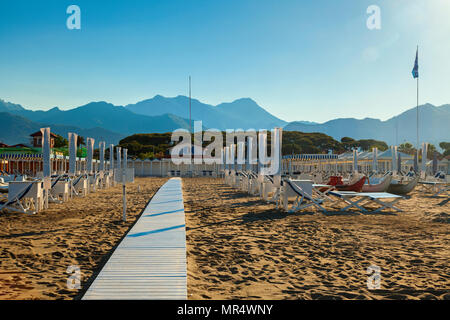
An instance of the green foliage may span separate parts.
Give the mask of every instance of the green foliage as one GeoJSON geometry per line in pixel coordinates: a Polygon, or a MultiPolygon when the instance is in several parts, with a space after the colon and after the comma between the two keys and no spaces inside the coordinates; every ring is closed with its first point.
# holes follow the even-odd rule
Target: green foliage
{"type": "Polygon", "coordinates": [[[344,151],[341,143],[335,140],[331,137],[325,134],[321,133],[306,133],[295,131],[283,131],[283,141],[282,152],[284,155],[293,154],[326,154],[331,149],[335,153],[339,153],[344,151]]]}
{"type": "Polygon", "coordinates": [[[67,147],[68,145],[68,140],[61,136],[56,134],[56,138],[54,138],[54,147],[57,148],[67,147]]]}
{"type": "Polygon", "coordinates": [[[352,138],[348,137],[343,137],[342,139],[341,137],[341,142],[344,143],[352,143],[356,141],[352,138]]]}
{"type": "Polygon", "coordinates": [[[401,152],[411,155],[413,155],[416,153],[416,149],[411,143],[407,142],[406,142],[404,143],[403,143],[399,146],[398,151],[401,152]]]}
{"type": "Polygon", "coordinates": [[[355,148],[360,148],[364,151],[369,151],[376,147],[381,151],[384,151],[388,149],[388,145],[383,141],[380,141],[372,139],[366,139],[356,140],[349,137],[342,137],[341,142],[345,151],[349,151],[355,148]]]}
{"type": "Polygon", "coordinates": [[[381,141],[370,139],[362,139],[357,141],[362,150],[367,151],[369,151],[376,147],[381,151],[385,151],[388,149],[388,145],[383,141],[381,141]]]}
{"type": "Polygon", "coordinates": [[[438,145],[444,150],[443,155],[445,156],[449,156],[450,154],[450,142],[442,142],[438,145]]]}
{"type": "Polygon", "coordinates": [[[441,154],[437,151],[436,147],[432,144],[430,144],[428,145],[427,154],[427,158],[429,159],[433,159],[434,155],[434,153],[437,153],[438,158],[442,157],[441,156],[441,154]]]}
{"type": "MultiPolygon", "coordinates": [[[[385,142],[374,140],[357,140],[347,137],[340,139],[344,142],[335,141],[332,137],[322,133],[306,133],[295,131],[283,131],[283,141],[282,152],[284,155],[295,154],[327,154],[330,149],[335,153],[341,153],[354,147],[360,147],[367,151],[376,146],[381,151],[387,150],[388,146],[385,142]]],[[[130,157],[142,159],[149,159],[160,158],[169,155],[169,151],[176,143],[171,142],[171,133],[153,133],[149,134],[135,134],[127,137],[121,140],[119,146],[128,149],[128,153],[130,157]]],[[[271,136],[268,130],[268,151],[270,155],[271,136]]],[[[203,141],[203,147],[211,143],[210,141],[203,141]]],[[[226,141],[225,136],[225,132],[222,132],[224,144],[226,141]]]]}
{"type": "Polygon", "coordinates": [[[150,158],[148,159],[161,158],[169,154],[169,148],[173,146],[173,144],[171,141],[171,133],[152,133],[150,134],[135,134],[127,137],[123,139],[118,143],[120,147],[128,149],[128,154],[134,158],[145,159],[150,158]]]}

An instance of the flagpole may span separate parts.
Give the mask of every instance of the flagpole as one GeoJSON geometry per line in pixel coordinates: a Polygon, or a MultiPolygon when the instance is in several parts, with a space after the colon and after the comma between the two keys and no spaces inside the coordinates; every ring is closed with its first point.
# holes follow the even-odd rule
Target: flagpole
{"type": "Polygon", "coordinates": [[[417,77],[417,103],[416,112],[417,118],[416,116],[417,124],[416,122],[417,128],[416,127],[417,134],[417,148],[419,148],[419,77],[417,77]]]}
{"type": "MultiPolygon", "coordinates": [[[[417,76],[417,99],[416,116],[416,125],[417,143],[417,154],[419,151],[420,146],[419,143],[419,76],[417,76]]],[[[418,45],[417,47],[417,57],[418,55],[418,45]]]]}
{"type": "Polygon", "coordinates": [[[192,128],[191,111],[191,76],[189,76],[189,115],[190,131],[192,135],[192,128]]]}

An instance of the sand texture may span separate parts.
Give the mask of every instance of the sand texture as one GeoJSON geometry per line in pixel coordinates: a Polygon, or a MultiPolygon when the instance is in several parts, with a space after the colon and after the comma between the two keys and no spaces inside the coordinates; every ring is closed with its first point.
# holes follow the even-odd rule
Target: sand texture
{"type": "MultiPolygon", "coordinates": [[[[336,210],[326,215],[311,208],[299,213],[284,213],[271,204],[226,186],[221,179],[196,178],[182,180],[186,215],[188,287],[188,299],[450,299],[450,204],[447,197],[431,198],[416,191],[407,199],[400,201],[399,206],[406,211],[395,215],[388,213],[370,215],[358,213],[343,214],[336,210]],[[381,269],[381,289],[371,290],[367,288],[367,268],[373,264],[381,269]]],[[[33,216],[18,214],[0,214],[0,299],[77,299],[106,261],[114,248],[129,229],[152,196],[166,180],[161,178],[137,178],[135,183],[128,186],[128,223],[121,222],[122,214],[121,185],[100,191],[85,198],[76,198],[64,204],[51,204],[50,209],[33,216]],[[82,275],[82,290],[69,290],[66,285],[68,275],[66,271],[69,265],[79,265],[82,275]],[[139,184],[142,192],[136,192],[139,184]]]]}
{"type": "Polygon", "coordinates": [[[77,297],[79,290],[67,288],[67,279],[71,275],[65,272],[70,265],[78,265],[81,273],[81,286],[86,287],[87,282],[92,275],[99,270],[108,257],[113,248],[118,245],[123,236],[127,232],[152,196],[167,179],[155,178],[136,178],[135,183],[127,185],[127,222],[122,222],[122,189],[121,185],[89,194],[87,197],[74,198],[66,203],[58,204],[51,203],[48,210],[32,215],[0,213],[0,299],[72,299],[77,297]],[[139,184],[142,192],[137,192],[139,184]]]}
{"type": "Polygon", "coordinates": [[[184,193],[187,229],[188,287],[189,299],[440,299],[450,299],[450,226],[448,197],[432,198],[421,195],[415,190],[410,199],[401,200],[398,205],[406,211],[397,215],[379,214],[369,215],[357,213],[342,215],[337,209],[334,214],[325,215],[314,210],[288,214],[278,210],[274,206],[224,185],[220,179],[184,179],[184,193]],[[375,265],[381,268],[380,290],[367,289],[367,267],[375,265]]]}

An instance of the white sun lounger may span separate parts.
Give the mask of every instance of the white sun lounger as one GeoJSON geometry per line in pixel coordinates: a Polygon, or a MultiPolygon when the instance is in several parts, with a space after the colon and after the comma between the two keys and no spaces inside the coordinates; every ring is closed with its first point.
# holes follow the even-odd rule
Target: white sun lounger
{"type": "Polygon", "coordinates": [[[443,194],[447,195],[447,192],[450,191],[450,185],[446,182],[442,181],[419,181],[419,183],[423,185],[426,191],[428,191],[434,193],[432,197],[436,197],[439,195],[443,194]]]}
{"type": "Polygon", "coordinates": [[[36,182],[20,183],[23,185],[14,184],[10,182],[8,196],[8,200],[0,202],[0,211],[10,211],[29,214],[34,214],[38,212],[41,206],[42,199],[37,198],[36,196],[39,192],[42,193],[41,182],[36,182]],[[32,193],[33,198],[29,198],[32,193]]]}
{"type": "Polygon", "coordinates": [[[88,181],[87,176],[86,174],[82,174],[71,182],[71,193],[76,195],[77,196],[86,196],[88,192],[88,181]]]}
{"type": "Polygon", "coordinates": [[[324,199],[318,198],[313,196],[313,185],[312,181],[300,180],[294,181],[287,179],[283,181],[283,185],[282,204],[285,211],[290,212],[295,212],[309,207],[314,206],[321,210],[325,212],[327,210],[320,205],[323,203],[324,199]],[[288,208],[288,198],[294,196],[295,199],[290,211],[288,208]]]}
{"type": "Polygon", "coordinates": [[[88,175],[88,182],[89,192],[96,192],[100,184],[100,177],[98,173],[94,173],[93,175],[88,175]]]}
{"type": "Polygon", "coordinates": [[[383,209],[388,208],[401,212],[402,210],[394,206],[396,203],[404,197],[384,192],[365,193],[361,193],[349,191],[331,191],[327,194],[334,196],[348,204],[342,211],[348,211],[349,209],[354,207],[364,212],[368,212],[373,213],[381,212],[383,209]],[[379,208],[373,211],[369,211],[362,206],[368,203],[374,203],[379,205],[379,208]],[[387,201],[383,199],[394,199],[391,201],[387,201]]]}

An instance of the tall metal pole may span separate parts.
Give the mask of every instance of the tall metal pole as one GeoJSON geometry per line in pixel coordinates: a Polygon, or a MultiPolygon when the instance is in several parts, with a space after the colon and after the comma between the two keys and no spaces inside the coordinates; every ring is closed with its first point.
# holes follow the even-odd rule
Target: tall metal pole
{"type": "MultiPolygon", "coordinates": [[[[419,150],[419,77],[417,77],[417,101],[416,116],[417,120],[416,118],[417,124],[416,122],[417,143],[417,150],[419,150]]],[[[417,55],[418,53],[418,45],[417,47],[417,55]]]]}
{"type": "MultiPolygon", "coordinates": [[[[191,76],[189,76],[189,117],[190,133],[191,138],[192,136],[192,128],[191,111],[191,76]]],[[[191,145],[190,156],[190,165],[191,177],[193,173],[193,167],[192,160],[193,156],[192,151],[192,147],[191,145]]]]}
{"type": "Polygon", "coordinates": [[[191,76],[189,76],[189,114],[190,132],[192,135],[192,129],[191,112],[191,76]]]}

